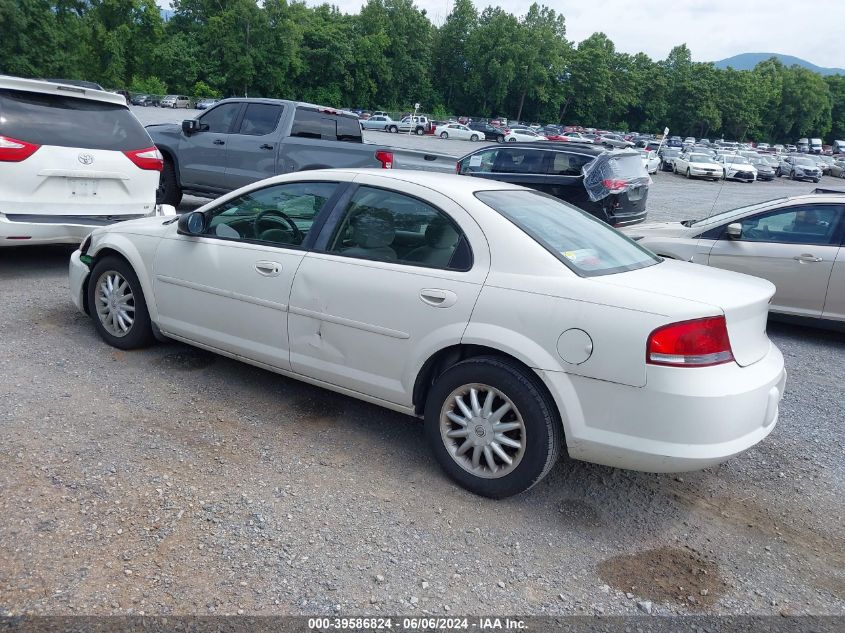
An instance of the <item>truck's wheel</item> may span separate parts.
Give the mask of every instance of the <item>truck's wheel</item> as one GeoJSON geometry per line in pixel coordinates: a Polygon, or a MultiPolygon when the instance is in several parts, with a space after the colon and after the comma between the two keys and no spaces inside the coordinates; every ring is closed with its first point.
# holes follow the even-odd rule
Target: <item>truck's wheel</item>
{"type": "Polygon", "coordinates": [[[159,185],[156,191],[156,204],[167,204],[176,207],[181,201],[183,193],[177,182],[174,165],[171,160],[165,158],[163,169],[160,175],[160,180],[159,185]]]}

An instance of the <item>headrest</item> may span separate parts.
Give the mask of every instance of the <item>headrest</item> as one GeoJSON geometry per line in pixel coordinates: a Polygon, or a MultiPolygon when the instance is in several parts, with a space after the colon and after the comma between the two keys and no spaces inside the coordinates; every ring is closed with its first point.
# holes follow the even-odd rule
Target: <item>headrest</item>
{"type": "Polygon", "coordinates": [[[425,240],[428,246],[437,249],[453,248],[460,237],[454,227],[447,221],[441,218],[437,218],[430,223],[426,229],[425,234],[425,240]]]}
{"type": "Polygon", "coordinates": [[[395,236],[394,219],[392,214],[384,209],[368,207],[361,207],[349,221],[352,228],[352,241],[361,248],[376,248],[388,246],[393,242],[395,236]]]}

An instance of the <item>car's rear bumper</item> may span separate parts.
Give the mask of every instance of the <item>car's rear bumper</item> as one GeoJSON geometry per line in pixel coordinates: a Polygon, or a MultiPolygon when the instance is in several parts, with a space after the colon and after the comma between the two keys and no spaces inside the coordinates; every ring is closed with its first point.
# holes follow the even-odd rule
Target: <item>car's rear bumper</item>
{"type": "Polygon", "coordinates": [[[779,406],[786,380],[783,357],[773,344],[763,360],[746,367],[730,364],[698,369],[649,366],[646,387],[639,388],[557,372],[540,372],[562,411],[568,451],[573,458],[617,467],[650,472],[676,472],[701,469],[720,463],[752,447],[768,435],[777,423],[779,406]]]}
{"type": "MultiPolygon", "coordinates": [[[[122,221],[147,217],[152,214],[102,215],[81,216],[75,215],[11,214],[0,213],[0,247],[27,245],[66,244],[81,243],[87,235],[96,228],[113,224],[122,221]]],[[[162,214],[161,207],[156,207],[155,213],[162,214]]]]}

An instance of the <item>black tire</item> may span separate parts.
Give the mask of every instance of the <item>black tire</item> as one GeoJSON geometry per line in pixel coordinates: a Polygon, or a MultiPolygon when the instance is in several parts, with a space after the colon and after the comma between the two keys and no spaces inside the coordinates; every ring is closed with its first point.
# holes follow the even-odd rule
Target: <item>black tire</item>
{"type": "Polygon", "coordinates": [[[393,125],[389,127],[388,130],[391,133],[398,133],[398,127],[394,125],[393,125]]]}
{"type": "Polygon", "coordinates": [[[504,135],[498,135],[496,138],[497,143],[504,143],[505,139],[504,135]]]}
{"type": "Polygon", "coordinates": [[[479,140],[479,136],[477,134],[473,134],[470,138],[470,141],[476,142],[479,140]]]}
{"type": "Polygon", "coordinates": [[[451,479],[469,491],[482,496],[498,499],[514,495],[529,489],[543,478],[557,461],[561,450],[563,433],[560,417],[551,397],[531,372],[508,360],[484,356],[464,360],[447,369],[436,381],[427,395],[425,410],[425,430],[428,442],[440,465],[451,479]],[[485,478],[471,473],[459,464],[449,451],[441,434],[440,420],[441,410],[447,399],[455,390],[476,383],[487,385],[507,396],[521,415],[525,430],[523,438],[525,448],[521,459],[511,472],[497,478],[485,478]]]}
{"type": "Polygon", "coordinates": [[[415,131],[416,135],[422,135],[425,133],[425,129],[422,127],[417,127],[415,131]]]}
{"type": "Polygon", "coordinates": [[[686,172],[686,178],[689,179],[691,178],[691,170],[688,168],[686,172]]]}
{"type": "Polygon", "coordinates": [[[448,134],[447,132],[443,132],[440,134],[440,138],[443,139],[448,139],[448,134]]]}
{"type": "Polygon", "coordinates": [[[176,207],[181,201],[183,193],[177,182],[175,167],[171,160],[165,158],[163,169],[160,175],[160,181],[159,186],[156,192],[156,204],[167,204],[176,207]]]}
{"type": "Polygon", "coordinates": [[[518,140],[515,138],[511,138],[506,140],[508,141],[506,142],[515,142],[518,140]]]}
{"type": "Polygon", "coordinates": [[[88,281],[87,293],[91,316],[94,322],[95,328],[103,340],[110,345],[117,348],[127,350],[140,348],[148,346],[154,342],[154,337],[148,310],[141,286],[137,276],[131,265],[125,260],[116,256],[106,256],[95,264],[88,281]],[[98,284],[103,275],[110,273],[118,273],[128,284],[132,294],[132,305],[134,309],[134,321],[124,336],[117,336],[108,331],[102,321],[97,306],[102,303],[98,297],[98,284]]]}
{"type": "Polygon", "coordinates": [[[816,178],[812,180],[814,181],[813,182],[817,184],[818,182],[819,184],[820,179],[816,178]]]}

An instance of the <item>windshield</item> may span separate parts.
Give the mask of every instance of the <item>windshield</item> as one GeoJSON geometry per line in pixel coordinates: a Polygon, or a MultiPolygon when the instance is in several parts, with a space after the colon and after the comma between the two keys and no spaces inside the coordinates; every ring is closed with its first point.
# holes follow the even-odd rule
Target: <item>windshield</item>
{"type": "Polygon", "coordinates": [[[750,163],[749,159],[743,156],[731,155],[725,155],[724,159],[726,163],[731,164],[748,164],[750,163]]]}
{"type": "Polygon", "coordinates": [[[689,158],[689,162],[702,163],[712,163],[714,162],[709,155],[701,154],[692,154],[689,158]]]}
{"type": "Polygon", "coordinates": [[[534,191],[518,190],[482,191],[475,194],[478,199],[504,216],[550,252],[575,273],[581,276],[593,276],[611,274],[633,270],[653,265],[661,261],[657,256],[594,217],[549,195],[534,191]]]}
{"type": "Polygon", "coordinates": [[[780,198],[725,211],[690,223],[688,226],[695,226],[726,221],[733,217],[768,207],[780,203],[787,201],[787,198],[780,198]]]}
{"type": "Polygon", "coordinates": [[[807,158],[794,158],[794,164],[802,166],[814,167],[815,163],[811,159],[807,158]]]}

